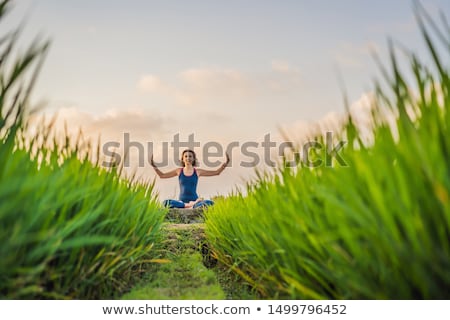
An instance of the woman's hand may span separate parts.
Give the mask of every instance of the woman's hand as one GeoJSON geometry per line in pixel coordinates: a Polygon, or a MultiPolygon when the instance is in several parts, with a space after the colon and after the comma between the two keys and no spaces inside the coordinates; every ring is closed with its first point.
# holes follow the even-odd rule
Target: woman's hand
{"type": "Polygon", "coordinates": [[[226,155],[226,160],[222,165],[222,170],[226,168],[230,162],[230,158],[227,152],[226,155]]]}
{"type": "Polygon", "coordinates": [[[153,155],[152,153],[150,160],[150,165],[154,168],[156,168],[156,166],[153,159],[153,155]]]}
{"type": "Polygon", "coordinates": [[[227,152],[226,155],[226,159],[225,166],[227,166],[228,165],[230,161],[230,158],[227,152]]]}
{"type": "Polygon", "coordinates": [[[185,208],[193,208],[194,205],[204,200],[202,197],[198,197],[200,198],[197,198],[197,200],[188,202],[189,203],[185,203],[185,208]]]}
{"type": "Polygon", "coordinates": [[[230,162],[230,158],[227,152],[226,155],[226,161],[219,167],[215,170],[211,170],[197,169],[197,174],[200,176],[215,176],[221,174],[225,169],[230,162]]]}
{"type": "Polygon", "coordinates": [[[161,178],[169,178],[177,176],[179,173],[178,169],[175,169],[164,173],[157,167],[153,159],[153,153],[149,159],[150,160],[150,164],[154,169],[157,175],[161,178]]]}

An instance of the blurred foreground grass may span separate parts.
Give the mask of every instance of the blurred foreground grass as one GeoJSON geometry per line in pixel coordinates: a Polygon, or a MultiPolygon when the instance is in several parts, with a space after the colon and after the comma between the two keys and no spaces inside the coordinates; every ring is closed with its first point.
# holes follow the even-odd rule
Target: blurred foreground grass
{"type": "MultiPolygon", "coordinates": [[[[406,72],[399,69],[398,49],[390,41],[390,67],[379,64],[384,77],[383,82],[375,84],[375,98],[371,107],[372,126],[369,136],[359,130],[349,113],[346,123],[336,134],[340,140],[347,141],[346,147],[340,155],[349,166],[321,166],[313,168],[301,161],[293,168],[281,164],[274,174],[260,172],[257,180],[248,184],[247,197],[239,193],[218,202],[206,214],[206,233],[218,259],[230,267],[265,298],[312,299],[450,299],[450,293],[450,103],[450,75],[448,62],[450,57],[450,30],[445,22],[440,29],[419,5],[416,10],[419,25],[432,62],[424,65],[414,53],[402,49],[401,60],[409,65],[406,72]]],[[[316,161],[329,155],[324,147],[316,156],[316,161]]],[[[324,145],[324,137],[318,136],[315,141],[324,145]]]]}
{"type": "MultiPolygon", "coordinates": [[[[81,138],[76,141],[66,136],[62,141],[52,134],[52,125],[41,124],[30,138],[28,100],[48,48],[48,42],[36,41],[21,55],[16,53],[19,29],[1,36],[0,43],[0,255],[0,297],[4,299],[67,298],[89,299],[111,297],[129,288],[133,278],[142,271],[142,267],[156,256],[155,247],[158,243],[160,229],[165,213],[158,205],[153,194],[153,185],[122,179],[119,168],[104,169],[99,166],[99,152],[96,156],[84,143],[81,138]]],[[[10,5],[10,1],[1,1],[0,6],[0,24],[10,5]]]]}

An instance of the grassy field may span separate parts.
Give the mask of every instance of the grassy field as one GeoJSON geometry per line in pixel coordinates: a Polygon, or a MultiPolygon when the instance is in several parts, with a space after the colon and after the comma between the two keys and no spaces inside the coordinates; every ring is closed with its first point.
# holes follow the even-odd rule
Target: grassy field
{"type": "MultiPolygon", "coordinates": [[[[340,155],[348,165],[320,166],[313,168],[300,161],[295,169],[281,165],[274,173],[260,173],[257,180],[248,184],[247,196],[236,194],[217,203],[206,215],[206,233],[218,259],[230,267],[265,298],[310,299],[450,299],[450,273],[450,111],[450,83],[449,79],[450,33],[448,27],[439,28],[418,8],[418,20],[432,63],[424,64],[413,53],[400,50],[390,43],[390,66],[379,65],[385,78],[373,87],[376,94],[372,107],[372,128],[369,137],[358,129],[352,115],[335,135],[348,143],[340,155]],[[404,72],[399,66],[399,60],[409,65],[404,72]]],[[[332,155],[315,154],[316,160],[332,155]]],[[[324,143],[324,137],[318,136],[316,141],[324,143]]]]}
{"type": "MultiPolygon", "coordinates": [[[[166,212],[157,203],[153,193],[153,185],[121,178],[120,168],[102,168],[93,158],[100,159],[85,144],[82,138],[75,140],[67,137],[62,141],[55,138],[51,125],[42,124],[30,137],[28,100],[48,47],[48,43],[33,43],[21,57],[15,54],[18,36],[18,30],[2,35],[0,46],[0,257],[0,297],[4,299],[69,298],[87,299],[111,297],[129,288],[134,278],[139,276],[144,266],[159,256],[155,248],[159,242],[161,225],[166,212]]],[[[9,1],[1,1],[0,6],[0,21],[8,9],[9,1]]]]}

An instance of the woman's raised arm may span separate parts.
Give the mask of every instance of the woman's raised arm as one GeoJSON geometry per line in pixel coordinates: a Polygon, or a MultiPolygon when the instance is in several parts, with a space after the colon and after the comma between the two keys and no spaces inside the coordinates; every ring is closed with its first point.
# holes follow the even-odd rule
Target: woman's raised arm
{"type": "Polygon", "coordinates": [[[179,169],[175,169],[164,173],[155,165],[153,158],[153,153],[150,159],[150,164],[154,169],[157,175],[161,178],[169,178],[177,176],[179,173],[179,169]]]}
{"type": "Polygon", "coordinates": [[[198,175],[201,176],[213,176],[218,175],[224,171],[224,170],[230,161],[229,155],[227,153],[226,156],[226,160],[219,168],[215,170],[211,170],[197,169],[198,175]]]}

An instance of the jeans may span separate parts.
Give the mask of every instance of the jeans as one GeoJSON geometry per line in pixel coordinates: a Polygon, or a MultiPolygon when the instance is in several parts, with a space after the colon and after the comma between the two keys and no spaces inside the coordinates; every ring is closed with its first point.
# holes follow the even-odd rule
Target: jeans
{"type": "MultiPolygon", "coordinates": [[[[169,199],[163,201],[163,206],[170,208],[183,208],[185,207],[185,203],[181,201],[177,200],[169,199]]],[[[205,207],[213,205],[215,203],[211,200],[203,200],[198,202],[192,207],[194,208],[205,207]]]]}

